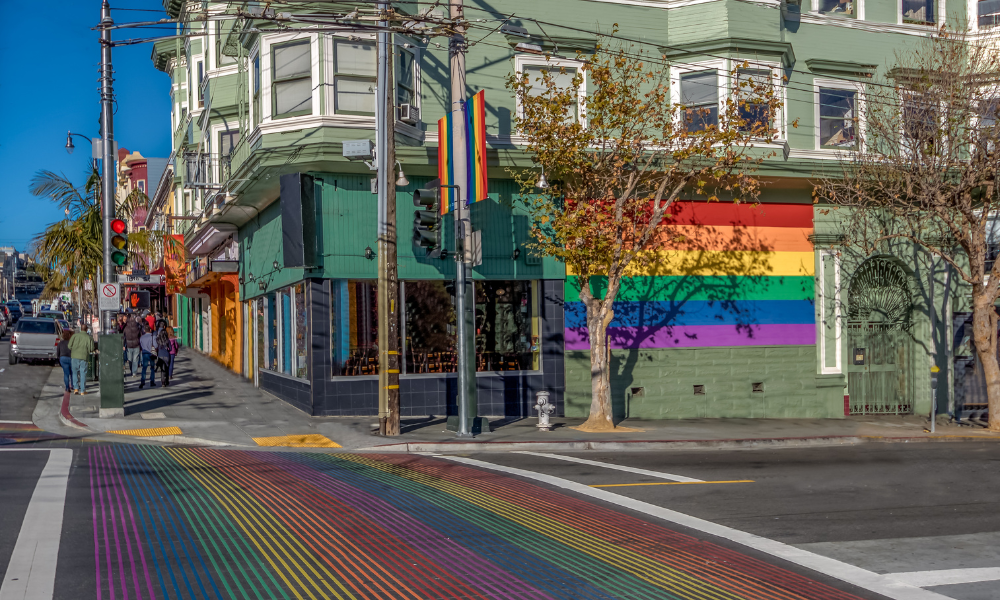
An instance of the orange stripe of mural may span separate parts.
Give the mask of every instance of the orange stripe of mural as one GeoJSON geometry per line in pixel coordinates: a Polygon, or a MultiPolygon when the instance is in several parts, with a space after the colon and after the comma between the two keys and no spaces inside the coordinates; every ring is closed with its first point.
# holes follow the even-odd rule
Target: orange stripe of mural
{"type": "Polygon", "coordinates": [[[689,250],[728,251],[749,250],[771,252],[813,252],[813,245],[807,237],[813,233],[813,228],[773,227],[707,226],[683,225],[666,228],[660,233],[658,241],[663,250],[689,250]]]}

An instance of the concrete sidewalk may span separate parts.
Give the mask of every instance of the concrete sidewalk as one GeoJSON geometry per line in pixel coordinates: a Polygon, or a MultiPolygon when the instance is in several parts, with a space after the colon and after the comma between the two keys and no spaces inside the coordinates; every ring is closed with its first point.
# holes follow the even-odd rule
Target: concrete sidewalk
{"type": "Polygon", "coordinates": [[[254,387],[250,382],[186,347],[178,357],[170,387],[139,387],[139,377],[126,379],[126,417],[106,420],[98,417],[99,390],[89,390],[87,396],[70,396],[69,413],[59,420],[66,426],[71,418],[83,424],[87,432],[102,439],[135,440],[238,447],[309,448],[410,452],[449,452],[533,450],[541,451],[677,449],[715,447],[771,447],[852,444],[876,442],[973,441],[998,439],[979,427],[959,427],[940,417],[936,434],[926,433],[927,419],[915,416],[854,417],[843,419],[703,419],[679,421],[625,421],[623,425],[638,430],[596,434],[576,430],[582,419],[555,418],[556,428],[548,432],[537,431],[535,418],[491,421],[493,432],[462,441],[446,430],[444,417],[403,418],[403,434],[397,438],[384,438],[372,435],[375,417],[335,418],[310,417],[288,404],[254,387]]]}

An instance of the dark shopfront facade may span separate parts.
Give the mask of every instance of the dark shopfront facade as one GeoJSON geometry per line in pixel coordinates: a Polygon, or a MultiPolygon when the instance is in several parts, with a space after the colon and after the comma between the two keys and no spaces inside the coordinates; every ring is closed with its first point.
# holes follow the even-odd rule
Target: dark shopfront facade
{"type": "MultiPolygon", "coordinates": [[[[374,246],[375,209],[367,179],[327,176],[317,187],[319,253],[324,266],[310,270],[273,267],[282,263],[280,200],[261,211],[260,218],[240,231],[245,297],[245,372],[262,389],[314,416],[375,416],[378,412],[377,292],[375,262],[365,257],[366,245],[374,246]]],[[[527,251],[513,252],[528,240],[527,218],[508,206],[489,199],[473,206],[473,226],[483,232],[483,263],[474,268],[478,416],[515,418],[532,415],[536,392],[547,389],[559,415],[563,414],[564,364],[563,268],[552,260],[532,258],[527,251]]],[[[399,244],[402,367],[400,376],[401,416],[457,415],[457,386],[455,342],[454,261],[417,258],[408,244],[399,244]]],[[[410,189],[399,190],[398,214],[413,212],[410,189]]]]}

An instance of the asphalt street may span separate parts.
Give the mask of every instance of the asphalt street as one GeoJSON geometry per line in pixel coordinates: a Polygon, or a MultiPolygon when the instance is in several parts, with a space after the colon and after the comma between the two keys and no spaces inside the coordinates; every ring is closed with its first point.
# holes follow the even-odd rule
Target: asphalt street
{"type": "Polygon", "coordinates": [[[32,364],[21,362],[15,365],[9,365],[7,358],[9,354],[9,335],[5,335],[0,341],[0,390],[0,421],[16,421],[31,422],[31,416],[43,384],[53,368],[51,363],[40,361],[32,364]]]}
{"type": "MultiPolygon", "coordinates": [[[[561,456],[601,463],[606,466],[568,461],[547,453],[497,453],[474,455],[473,459],[550,475],[606,491],[795,546],[882,574],[1000,567],[1000,478],[995,475],[1000,457],[1000,445],[993,443],[947,443],[943,444],[872,444],[840,447],[729,451],[691,451],[624,453],[566,453],[561,456]],[[660,477],[620,469],[624,468],[661,473],[660,477]],[[699,480],[695,482],[679,482],[662,475],[699,480]]],[[[1000,580],[927,587],[949,597],[970,600],[1000,599],[1000,580]]]]}

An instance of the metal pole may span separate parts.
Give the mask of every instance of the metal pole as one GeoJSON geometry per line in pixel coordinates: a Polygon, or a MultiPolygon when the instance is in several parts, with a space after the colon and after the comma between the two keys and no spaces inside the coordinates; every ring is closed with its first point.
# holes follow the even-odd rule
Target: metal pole
{"type": "MultiPolygon", "coordinates": [[[[458,348],[458,410],[459,414],[458,437],[471,437],[471,421],[478,415],[474,333],[473,296],[469,277],[471,266],[471,223],[467,206],[467,142],[464,122],[465,114],[466,88],[465,58],[466,44],[463,27],[458,26],[450,40],[449,48],[450,60],[452,109],[462,121],[455,127],[453,162],[455,180],[459,185],[457,205],[454,211],[457,259],[456,264],[456,300],[458,348]]],[[[463,0],[453,0],[450,5],[450,16],[452,20],[464,19],[463,0]]]]}
{"type": "MultiPolygon", "coordinates": [[[[104,0],[102,4],[101,56],[101,138],[103,143],[102,154],[103,159],[101,189],[102,194],[103,274],[106,281],[110,283],[116,282],[115,271],[111,259],[111,221],[114,217],[115,207],[115,189],[116,179],[115,172],[113,118],[113,73],[111,55],[111,27],[113,23],[108,0],[104,0]]],[[[101,312],[103,332],[112,332],[114,313],[110,311],[101,312]]],[[[97,302],[97,290],[95,289],[95,302],[97,302]]]]}
{"type": "MultiPolygon", "coordinates": [[[[935,299],[935,266],[934,256],[930,255],[929,282],[929,297],[930,319],[930,344],[932,359],[932,365],[936,370],[937,366],[937,341],[936,334],[937,325],[935,299]]],[[[931,433],[935,433],[936,421],[936,384],[937,376],[932,370],[932,379],[931,386],[932,398],[930,413],[930,429],[931,433]]]]}
{"type": "Polygon", "coordinates": [[[383,1],[378,3],[380,30],[377,35],[377,55],[376,133],[378,212],[378,334],[379,356],[379,431],[381,435],[399,436],[399,376],[400,372],[399,335],[399,294],[397,271],[395,185],[394,171],[395,163],[394,130],[395,119],[394,98],[394,85],[392,73],[392,48],[387,20],[389,4],[383,1]]]}

